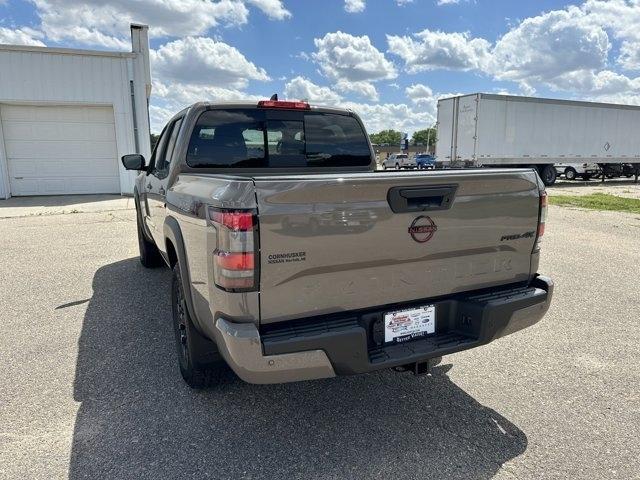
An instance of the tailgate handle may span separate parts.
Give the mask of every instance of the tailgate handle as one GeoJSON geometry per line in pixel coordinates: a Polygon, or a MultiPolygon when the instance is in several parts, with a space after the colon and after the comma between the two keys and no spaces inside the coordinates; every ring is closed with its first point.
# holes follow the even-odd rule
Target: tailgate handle
{"type": "Polygon", "coordinates": [[[457,189],[457,185],[444,185],[446,186],[420,187],[392,187],[389,191],[387,197],[388,202],[393,212],[396,213],[439,210],[445,210],[451,207],[457,189]]]}

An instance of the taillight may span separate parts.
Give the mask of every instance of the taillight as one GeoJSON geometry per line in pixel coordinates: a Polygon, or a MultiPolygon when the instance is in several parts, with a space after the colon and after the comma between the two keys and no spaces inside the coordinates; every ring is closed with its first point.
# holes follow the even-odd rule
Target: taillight
{"type": "Polygon", "coordinates": [[[214,282],[219,288],[229,291],[247,291],[257,289],[258,281],[257,271],[258,255],[256,247],[257,219],[254,211],[250,210],[224,209],[209,207],[208,212],[209,218],[217,231],[217,247],[213,253],[214,282]]]}
{"type": "Polygon", "coordinates": [[[546,191],[541,191],[540,195],[539,206],[539,217],[538,224],[536,241],[534,245],[534,252],[539,250],[541,240],[545,232],[545,228],[548,206],[548,197],[546,191]]]}

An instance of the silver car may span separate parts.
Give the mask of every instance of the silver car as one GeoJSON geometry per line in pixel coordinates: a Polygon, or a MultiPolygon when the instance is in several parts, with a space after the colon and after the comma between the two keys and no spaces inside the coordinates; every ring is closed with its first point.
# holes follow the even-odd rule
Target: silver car
{"type": "Polygon", "coordinates": [[[392,154],[384,161],[382,165],[384,170],[396,168],[396,170],[405,169],[413,169],[417,167],[417,164],[415,158],[409,156],[408,154],[399,153],[397,154],[392,154]]]}

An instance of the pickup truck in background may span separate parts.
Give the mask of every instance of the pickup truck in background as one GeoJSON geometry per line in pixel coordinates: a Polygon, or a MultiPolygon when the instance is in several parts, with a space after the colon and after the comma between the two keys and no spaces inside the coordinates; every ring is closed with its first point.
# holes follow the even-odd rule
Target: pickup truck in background
{"type": "Polygon", "coordinates": [[[395,153],[390,155],[387,159],[383,161],[382,166],[384,170],[390,169],[394,169],[398,170],[403,169],[412,169],[417,166],[415,158],[411,157],[407,154],[399,153],[395,153]]]}
{"type": "Polygon", "coordinates": [[[197,103],[175,115],[164,128],[148,164],[139,153],[122,157],[125,168],[140,171],[134,190],[141,264],[147,268],[167,264],[172,270],[171,296],[173,323],[180,370],[185,382],[197,389],[214,383],[225,362],[243,380],[254,383],[276,383],[362,373],[387,368],[425,373],[441,356],[476,347],[534,324],[544,316],[552,299],[553,282],[538,273],[540,243],[544,233],[546,202],[544,187],[534,169],[447,170],[424,172],[375,173],[375,156],[361,120],[349,110],[313,107],[304,102],[270,101],[230,104],[197,103]]]}
{"type": "Polygon", "coordinates": [[[566,180],[575,180],[579,177],[586,181],[600,173],[600,167],[595,163],[556,163],[555,168],[558,175],[564,175],[566,180]]]}

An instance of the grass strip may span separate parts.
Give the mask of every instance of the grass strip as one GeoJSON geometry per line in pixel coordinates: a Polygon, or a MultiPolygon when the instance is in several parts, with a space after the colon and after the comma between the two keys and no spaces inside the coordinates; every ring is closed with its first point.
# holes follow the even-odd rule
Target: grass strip
{"type": "Polygon", "coordinates": [[[599,193],[578,196],[558,195],[549,195],[550,204],[564,206],[570,206],[588,209],[627,212],[640,214],[640,199],[622,197],[609,194],[599,193]]]}

